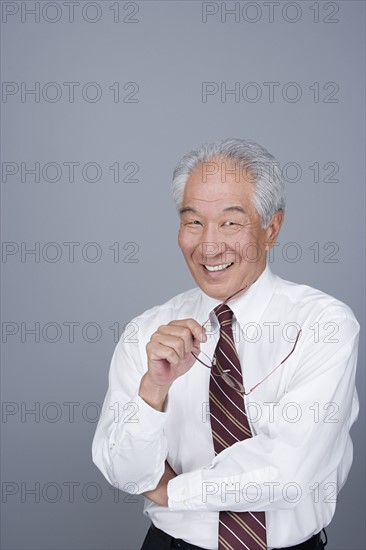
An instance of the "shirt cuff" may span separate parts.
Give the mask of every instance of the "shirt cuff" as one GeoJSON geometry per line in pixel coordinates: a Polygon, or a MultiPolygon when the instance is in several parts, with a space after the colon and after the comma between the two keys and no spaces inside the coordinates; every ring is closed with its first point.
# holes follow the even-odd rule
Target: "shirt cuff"
{"type": "Polygon", "coordinates": [[[168,482],[167,488],[168,502],[168,509],[175,511],[205,509],[205,504],[203,503],[202,492],[202,470],[196,470],[194,471],[185,473],[177,476],[168,482]]]}
{"type": "Polygon", "coordinates": [[[150,441],[154,441],[161,435],[167,419],[167,412],[161,412],[150,406],[136,393],[129,403],[134,406],[135,410],[133,416],[131,413],[129,420],[124,422],[126,433],[128,433],[138,440],[150,441]]]}

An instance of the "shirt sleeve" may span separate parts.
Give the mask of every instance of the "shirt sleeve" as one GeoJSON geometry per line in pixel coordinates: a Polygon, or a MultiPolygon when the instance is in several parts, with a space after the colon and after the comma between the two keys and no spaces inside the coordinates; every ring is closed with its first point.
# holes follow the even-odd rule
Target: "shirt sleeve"
{"type": "MultiPolygon", "coordinates": [[[[200,469],[184,473],[168,482],[168,506],[170,510],[235,511],[260,511],[289,509],[297,505],[300,499],[308,497],[315,484],[323,482],[336,470],[350,445],[349,430],[358,413],[358,401],[355,386],[359,324],[351,314],[332,319],[338,326],[336,337],[316,341],[314,331],[307,331],[296,371],[283,397],[273,405],[272,414],[267,423],[266,428],[252,437],[236,443],[215,456],[211,463],[200,469]]],[[[329,320],[329,313],[318,320],[319,326],[329,320]]],[[[269,410],[269,404],[261,403],[262,410],[269,410]]]]}
{"type": "Polygon", "coordinates": [[[164,472],[167,453],[167,441],[163,431],[167,415],[166,410],[169,398],[167,397],[163,412],[158,411],[146,403],[138,394],[141,379],[146,369],[145,365],[146,360],[142,359],[138,342],[133,341],[123,333],[115,349],[111,362],[109,374],[109,384],[92,445],[92,453],[93,461],[110,483],[122,490],[129,493],[138,494],[155,488],[164,472]]]}

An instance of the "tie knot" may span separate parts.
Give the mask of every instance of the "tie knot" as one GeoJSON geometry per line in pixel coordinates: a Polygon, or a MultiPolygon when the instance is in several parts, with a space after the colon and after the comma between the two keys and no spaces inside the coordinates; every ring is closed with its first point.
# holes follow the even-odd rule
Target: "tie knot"
{"type": "Polygon", "coordinates": [[[220,304],[214,308],[214,312],[219,322],[221,328],[225,326],[231,326],[232,322],[233,312],[227,304],[223,303],[221,304],[220,304]]]}

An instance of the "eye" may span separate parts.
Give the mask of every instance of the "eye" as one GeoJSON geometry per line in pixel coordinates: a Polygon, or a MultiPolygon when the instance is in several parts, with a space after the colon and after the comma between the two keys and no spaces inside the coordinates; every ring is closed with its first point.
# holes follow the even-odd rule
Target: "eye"
{"type": "Polygon", "coordinates": [[[225,221],[221,223],[220,230],[223,232],[228,235],[239,232],[243,227],[243,224],[238,221],[233,221],[232,219],[230,220],[225,220],[225,221]]]}
{"type": "Polygon", "coordinates": [[[186,225],[202,225],[200,221],[198,220],[193,220],[191,221],[186,223],[186,225]]]}

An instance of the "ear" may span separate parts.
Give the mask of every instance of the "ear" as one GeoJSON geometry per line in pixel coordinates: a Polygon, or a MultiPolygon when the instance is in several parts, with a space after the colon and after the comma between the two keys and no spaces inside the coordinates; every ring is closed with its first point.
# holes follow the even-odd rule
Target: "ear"
{"type": "Polygon", "coordinates": [[[265,246],[267,252],[272,248],[275,243],[284,219],[284,214],[282,210],[278,210],[272,217],[268,226],[265,231],[266,231],[265,246]]]}

